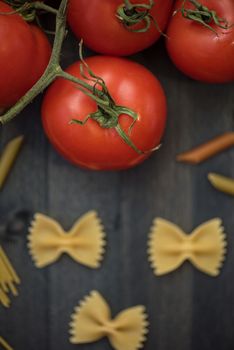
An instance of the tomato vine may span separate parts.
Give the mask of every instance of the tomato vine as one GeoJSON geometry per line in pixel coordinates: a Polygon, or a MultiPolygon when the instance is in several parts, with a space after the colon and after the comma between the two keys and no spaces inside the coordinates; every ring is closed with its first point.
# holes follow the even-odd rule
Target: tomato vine
{"type": "MultiPolygon", "coordinates": [[[[18,115],[37,95],[41,93],[57,78],[63,78],[77,84],[78,88],[96,102],[99,110],[94,114],[86,117],[91,118],[97,121],[102,128],[115,128],[120,137],[139,154],[143,154],[144,152],[138,149],[131,140],[129,135],[132,128],[137,119],[137,113],[124,106],[118,106],[112,98],[103,80],[94,74],[85,63],[82,57],[82,52],[80,48],[81,63],[81,71],[84,77],[84,66],[88,73],[84,78],[93,84],[90,84],[85,81],[75,77],[62,70],[60,63],[60,58],[62,47],[66,34],[66,28],[67,8],[68,0],[62,0],[59,9],[57,10],[38,1],[22,5],[32,9],[42,9],[53,14],[56,14],[56,29],[52,54],[48,65],[43,75],[31,89],[12,107],[2,115],[0,117],[0,123],[4,124],[10,121],[18,115]],[[134,120],[128,134],[123,131],[118,120],[121,114],[125,114],[129,116],[134,120]]],[[[78,123],[82,123],[76,120],[71,122],[78,123]]]]}

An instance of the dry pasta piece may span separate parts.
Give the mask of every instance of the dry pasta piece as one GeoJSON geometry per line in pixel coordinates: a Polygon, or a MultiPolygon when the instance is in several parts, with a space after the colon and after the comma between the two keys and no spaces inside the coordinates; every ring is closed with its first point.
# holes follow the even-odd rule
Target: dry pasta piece
{"type": "Polygon", "coordinates": [[[0,302],[1,302],[3,306],[8,307],[10,306],[10,300],[8,294],[10,292],[15,296],[19,295],[16,287],[16,285],[20,284],[20,280],[12,265],[9,260],[4,251],[2,247],[0,245],[0,302]]]}
{"type": "Polygon", "coordinates": [[[22,136],[18,136],[9,142],[5,147],[1,156],[0,161],[0,189],[2,188],[11,169],[18,154],[23,142],[24,137],[22,136]]]}
{"type": "Polygon", "coordinates": [[[0,287],[0,303],[7,308],[11,307],[10,306],[10,300],[8,296],[5,291],[2,290],[2,287],[0,287]]]}
{"type": "Polygon", "coordinates": [[[208,176],[208,178],[211,184],[217,189],[221,191],[231,195],[234,196],[234,179],[230,178],[217,174],[213,173],[209,173],[208,176]]]}
{"type": "Polygon", "coordinates": [[[13,348],[5,341],[7,340],[2,339],[4,338],[0,336],[0,345],[4,348],[2,349],[9,350],[13,350],[13,348]]]}
{"type": "Polygon", "coordinates": [[[117,350],[136,350],[142,348],[143,344],[146,339],[146,336],[148,323],[146,319],[147,317],[144,306],[136,306],[125,310],[121,312],[113,319],[111,317],[111,312],[109,307],[104,298],[96,291],[92,291],[89,295],[84,298],[71,316],[72,320],[70,324],[70,333],[71,335],[70,342],[74,344],[81,344],[94,342],[99,340],[104,337],[108,337],[109,340],[113,348],[117,350]]]}
{"type": "Polygon", "coordinates": [[[234,132],[227,132],[191,150],[187,152],[178,155],[176,159],[180,162],[184,162],[192,164],[198,164],[202,162],[228,148],[234,146],[234,132]]]}
{"type": "Polygon", "coordinates": [[[217,218],[206,222],[197,227],[190,235],[185,234],[178,226],[166,220],[157,217],[154,221],[151,231],[148,246],[149,260],[154,271],[155,275],[159,276],[173,271],[179,267],[185,260],[189,260],[197,269],[211,276],[217,276],[223,263],[225,257],[226,247],[225,234],[224,234],[221,220],[217,218]]]}
{"type": "Polygon", "coordinates": [[[76,261],[91,268],[98,268],[103,257],[105,242],[105,236],[102,224],[96,212],[94,211],[90,211],[77,220],[69,232],[65,232],[58,222],[51,218],[42,214],[36,214],[30,228],[30,233],[28,237],[29,241],[28,245],[30,253],[35,263],[36,267],[41,268],[46,266],[56,261],[64,252],[76,261]]]}

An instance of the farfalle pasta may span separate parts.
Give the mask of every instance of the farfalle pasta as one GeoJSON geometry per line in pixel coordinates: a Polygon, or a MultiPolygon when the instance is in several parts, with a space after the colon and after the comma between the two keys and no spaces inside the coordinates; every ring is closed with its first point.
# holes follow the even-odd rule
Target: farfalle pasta
{"type": "Polygon", "coordinates": [[[81,344],[94,342],[99,340],[104,337],[108,337],[110,343],[115,350],[134,350],[141,349],[146,338],[147,329],[148,323],[146,319],[147,317],[144,306],[138,306],[127,309],[121,312],[113,319],[111,316],[111,310],[103,297],[96,291],[92,291],[89,295],[84,298],[71,316],[72,320],[70,324],[70,342],[74,344],[81,344]]]}
{"type": "Polygon", "coordinates": [[[96,212],[94,211],[90,211],[77,220],[69,232],[65,232],[59,223],[53,219],[42,214],[36,214],[30,228],[30,233],[28,237],[29,241],[28,245],[30,253],[35,263],[36,267],[41,268],[46,266],[54,262],[64,253],[68,254],[73,259],[77,262],[91,268],[98,268],[103,257],[105,242],[105,236],[101,222],[96,212]]]}
{"type": "Polygon", "coordinates": [[[2,247],[0,245],[0,302],[3,306],[8,307],[10,307],[10,299],[9,294],[11,293],[15,296],[19,295],[18,294],[18,293],[16,285],[20,284],[20,280],[10,261],[9,260],[2,247]]]}
{"type": "Polygon", "coordinates": [[[226,247],[225,235],[223,231],[222,222],[220,219],[213,219],[204,223],[196,228],[190,235],[185,234],[178,226],[166,220],[158,218],[154,221],[149,240],[149,247],[148,251],[149,255],[149,260],[154,271],[157,276],[168,273],[178,268],[185,260],[189,260],[197,269],[211,276],[217,276],[223,263],[225,257],[226,247]]]}

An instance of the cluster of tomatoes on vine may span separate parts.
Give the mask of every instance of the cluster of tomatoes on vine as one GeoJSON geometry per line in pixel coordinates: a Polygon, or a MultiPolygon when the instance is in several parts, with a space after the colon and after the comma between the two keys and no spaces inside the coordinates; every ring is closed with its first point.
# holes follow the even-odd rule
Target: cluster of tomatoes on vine
{"type": "Polygon", "coordinates": [[[167,109],[166,97],[160,82],[149,70],[139,64],[120,56],[128,56],[146,49],[163,36],[169,56],[178,69],[191,78],[207,83],[226,83],[234,80],[234,0],[177,0],[92,0],[60,0],[60,10],[54,10],[45,2],[37,2],[21,0],[0,0],[0,36],[1,40],[0,55],[1,78],[0,83],[0,121],[4,123],[14,117],[31,99],[45,87],[50,85],[44,97],[41,111],[43,127],[49,139],[60,154],[73,163],[86,168],[98,170],[107,169],[118,170],[135,166],[147,158],[160,143],[165,129],[167,109]],[[59,34],[55,35],[57,46],[57,57],[54,56],[51,64],[51,46],[46,35],[37,23],[37,9],[51,12],[57,15],[58,24],[62,13],[69,26],[79,41],[83,40],[84,44],[98,54],[84,60],[81,51],[79,60],[62,72],[59,62],[59,34]]]}

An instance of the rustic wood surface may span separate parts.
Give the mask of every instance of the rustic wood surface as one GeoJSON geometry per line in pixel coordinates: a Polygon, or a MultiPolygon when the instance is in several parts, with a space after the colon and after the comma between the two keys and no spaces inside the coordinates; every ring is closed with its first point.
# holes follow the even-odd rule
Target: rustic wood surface
{"type": "MultiPolygon", "coordinates": [[[[234,199],[214,190],[207,181],[206,174],[211,171],[234,177],[234,148],[198,166],[191,166],[175,163],[176,154],[217,135],[234,128],[234,116],[233,85],[209,85],[192,81],[177,71],[170,61],[161,42],[132,58],[147,66],[161,81],[168,97],[168,123],[162,149],[141,165],[134,169],[120,172],[93,172],[74,167],[61,158],[49,144],[43,132],[40,119],[40,97],[28,107],[18,119],[1,129],[0,149],[13,137],[21,133],[25,135],[25,144],[14,168],[0,196],[0,232],[2,243],[22,280],[18,298],[12,298],[12,305],[9,311],[0,306],[0,335],[4,336],[16,350],[68,350],[72,349],[89,350],[107,350],[111,348],[106,339],[97,343],[80,346],[71,345],[68,340],[68,325],[73,308],[84,295],[95,289],[99,290],[111,305],[114,315],[124,308],[139,304],[145,304],[149,315],[150,330],[144,350],[234,350],[234,199]],[[228,255],[220,276],[216,278],[209,277],[194,269],[188,262],[178,270],[161,278],[155,278],[147,260],[146,247],[149,229],[155,215],[174,221],[188,232],[204,221],[217,216],[223,218],[228,240],[228,255]],[[90,209],[97,210],[103,221],[108,237],[107,252],[101,269],[96,271],[85,268],[64,255],[57,263],[41,270],[34,267],[26,246],[28,223],[33,213],[40,212],[50,215],[61,222],[65,229],[71,227],[75,219],[90,209]]],[[[63,59],[65,66],[77,59],[77,44],[70,36],[65,44],[63,59]]]]}

